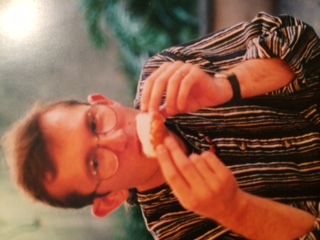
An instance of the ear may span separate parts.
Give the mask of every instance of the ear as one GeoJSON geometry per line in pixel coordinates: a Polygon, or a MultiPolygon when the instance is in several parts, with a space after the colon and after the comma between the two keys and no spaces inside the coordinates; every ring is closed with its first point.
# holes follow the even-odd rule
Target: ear
{"type": "Polygon", "coordinates": [[[92,94],[90,95],[89,95],[87,99],[90,104],[99,103],[103,103],[108,105],[112,105],[117,103],[116,102],[100,94],[92,94]]]}
{"type": "Polygon", "coordinates": [[[105,217],[111,213],[119,208],[129,197],[129,191],[127,190],[121,190],[119,191],[112,192],[107,196],[102,198],[98,198],[94,200],[92,212],[95,216],[101,218],[105,217]]]}

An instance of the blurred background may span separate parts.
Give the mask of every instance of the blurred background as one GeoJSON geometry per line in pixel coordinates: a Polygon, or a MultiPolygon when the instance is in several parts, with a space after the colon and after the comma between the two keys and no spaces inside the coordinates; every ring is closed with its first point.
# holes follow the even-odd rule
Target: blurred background
{"type": "MultiPolygon", "coordinates": [[[[320,31],[320,0],[201,0],[197,1],[189,0],[129,0],[125,1],[106,0],[0,0],[0,133],[2,137],[6,129],[37,101],[52,101],[71,98],[85,101],[88,94],[99,92],[128,106],[132,105],[135,89],[141,68],[148,57],[169,46],[190,40],[212,31],[229,26],[241,21],[250,20],[261,10],[273,14],[285,13],[293,15],[313,26],[319,35],[320,31]]],[[[26,198],[11,184],[7,165],[1,152],[0,171],[0,239],[32,240],[81,239],[151,239],[150,235],[145,231],[143,220],[140,216],[139,209],[135,208],[128,212],[123,208],[106,219],[95,219],[90,212],[90,208],[74,211],[65,211],[46,207],[31,202],[26,198]]]]}

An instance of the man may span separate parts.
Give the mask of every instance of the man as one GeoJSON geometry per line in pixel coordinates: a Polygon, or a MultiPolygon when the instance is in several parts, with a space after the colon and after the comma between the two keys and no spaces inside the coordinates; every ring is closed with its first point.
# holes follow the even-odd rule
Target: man
{"type": "Polygon", "coordinates": [[[135,106],[143,111],[159,111],[167,118],[166,125],[170,132],[164,143],[157,147],[157,159],[148,159],[142,152],[135,128],[135,118],[139,110],[127,108],[118,103],[99,95],[90,95],[88,104],[71,101],[62,102],[35,110],[15,128],[13,137],[7,137],[7,146],[12,146],[18,182],[28,192],[36,198],[54,206],[75,208],[93,204],[93,213],[99,217],[104,217],[135,195],[142,209],[149,229],[157,239],[315,239],[319,237],[320,164],[319,157],[320,138],[319,133],[319,79],[320,41],[312,29],[300,21],[289,16],[275,17],[260,13],[254,20],[218,32],[193,42],[168,49],[150,59],[144,68],[138,90],[135,106]]]}

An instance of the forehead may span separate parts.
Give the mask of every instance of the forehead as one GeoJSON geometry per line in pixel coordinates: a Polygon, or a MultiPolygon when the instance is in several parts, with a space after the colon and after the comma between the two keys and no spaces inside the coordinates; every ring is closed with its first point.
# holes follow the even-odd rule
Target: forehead
{"type": "Polygon", "coordinates": [[[60,131],[66,130],[74,125],[79,124],[85,120],[85,116],[87,112],[90,107],[90,105],[83,104],[69,105],[61,104],[63,105],[57,105],[43,114],[41,117],[40,122],[44,131],[49,133],[52,128],[55,128],[55,130],[62,130],[60,131]]]}
{"type": "Polygon", "coordinates": [[[57,175],[55,179],[49,179],[47,186],[48,191],[57,196],[62,196],[69,192],[74,191],[81,193],[85,193],[84,190],[90,187],[86,184],[88,176],[86,165],[86,156],[90,148],[89,140],[90,136],[87,124],[87,113],[90,107],[91,106],[83,104],[85,105],[57,106],[47,112],[41,117],[40,123],[47,142],[47,149],[52,159],[56,166],[57,171],[57,175]]]}

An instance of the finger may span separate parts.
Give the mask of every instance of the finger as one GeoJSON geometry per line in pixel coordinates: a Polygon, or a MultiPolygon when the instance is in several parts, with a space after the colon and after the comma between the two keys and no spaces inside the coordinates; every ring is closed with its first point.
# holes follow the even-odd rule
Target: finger
{"type": "Polygon", "coordinates": [[[142,92],[141,97],[140,110],[145,112],[148,111],[149,107],[150,97],[151,99],[152,92],[154,85],[154,83],[156,80],[162,73],[171,63],[164,63],[147,78],[144,83],[142,92]]]}
{"type": "Polygon", "coordinates": [[[173,116],[171,115],[167,112],[166,104],[162,104],[164,105],[160,106],[159,112],[165,119],[170,116],[173,116]]]}
{"type": "Polygon", "coordinates": [[[168,82],[172,75],[175,73],[176,69],[176,64],[171,64],[173,65],[168,66],[157,78],[154,82],[154,86],[153,86],[149,102],[149,111],[158,111],[160,106],[162,102],[162,100],[166,101],[163,99],[166,95],[167,85],[168,87],[168,82]]]}
{"type": "Polygon", "coordinates": [[[195,166],[200,173],[201,171],[201,175],[203,178],[204,183],[205,181],[205,187],[207,187],[207,191],[216,192],[224,186],[220,184],[222,183],[220,176],[222,175],[218,172],[222,170],[221,169],[217,169],[213,163],[214,161],[218,160],[215,156],[214,154],[207,154],[206,152],[201,154],[202,155],[197,158],[193,159],[195,166]]]}
{"type": "MultiPolygon", "coordinates": [[[[160,145],[157,147],[158,159],[160,164],[165,178],[167,182],[170,186],[174,194],[179,200],[182,205],[187,208],[193,206],[192,202],[194,202],[197,198],[205,193],[209,192],[208,185],[204,182],[202,180],[199,176],[197,177],[193,177],[190,179],[185,178],[180,170],[176,166],[172,157],[171,153],[164,145],[160,145]],[[171,159],[169,164],[168,159],[171,159]]],[[[183,158],[187,158],[184,154],[183,158]]]]}
{"type": "Polygon", "coordinates": [[[164,142],[166,146],[179,173],[185,180],[189,186],[202,184],[201,183],[203,182],[203,178],[202,178],[191,160],[185,154],[174,139],[173,137],[167,137],[164,142]]]}
{"type": "Polygon", "coordinates": [[[177,95],[179,100],[177,103],[177,105],[178,111],[183,112],[184,112],[187,107],[188,102],[188,98],[189,100],[191,93],[192,95],[191,90],[196,91],[198,90],[196,89],[192,89],[197,82],[202,80],[200,75],[197,74],[198,71],[197,70],[193,65],[191,70],[190,68],[189,74],[183,79],[183,84],[181,84],[181,86],[177,95]]]}
{"type": "Polygon", "coordinates": [[[189,73],[189,68],[188,64],[184,64],[179,68],[176,71],[169,80],[168,83],[167,91],[166,96],[166,102],[167,110],[170,115],[175,115],[173,114],[179,113],[179,111],[177,107],[177,104],[180,100],[178,96],[179,91],[180,87],[184,84],[184,80],[189,73]]]}
{"type": "MultiPolygon", "coordinates": [[[[199,210],[199,204],[204,205],[200,203],[204,201],[206,202],[210,199],[213,200],[212,197],[216,196],[211,194],[215,192],[211,190],[217,189],[216,185],[220,182],[217,181],[216,175],[210,170],[206,164],[205,159],[201,155],[193,154],[188,157],[196,170],[194,173],[189,172],[190,176],[185,176],[186,179],[188,179],[188,183],[190,186],[190,190],[188,190],[191,195],[187,196],[187,199],[178,199],[183,202],[185,207],[190,210],[195,211],[199,210]]],[[[188,175],[188,170],[186,174],[188,175]]]]}
{"type": "Polygon", "coordinates": [[[166,147],[162,144],[159,144],[156,149],[158,161],[160,166],[162,170],[163,175],[167,182],[171,187],[174,190],[180,192],[187,192],[189,188],[189,186],[185,179],[183,177],[179,172],[176,167],[170,153],[169,152],[166,147]]]}
{"type": "Polygon", "coordinates": [[[223,178],[228,174],[230,173],[229,167],[228,169],[226,165],[223,164],[223,163],[214,153],[210,152],[206,152],[202,153],[203,158],[205,159],[208,166],[211,170],[211,171],[215,172],[217,177],[220,178],[222,177],[223,178]]]}
{"type": "Polygon", "coordinates": [[[217,177],[214,175],[216,174],[214,170],[211,168],[207,162],[207,161],[211,159],[205,158],[201,155],[201,156],[195,154],[191,154],[193,155],[190,155],[190,158],[198,172],[202,174],[201,175],[204,181],[212,180],[213,177],[217,177]]]}
{"type": "Polygon", "coordinates": [[[198,191],[200,192],[205,190],[207,191],[209,190],[208,185],[209,187],[208,183],[215,182],[216,180],[216,176],[214,171],[207,165],[206,160],[201,156],[197,154],[192,154],[191,156],[190,154],[190,159],[192,162],[199,176],[199,180],[193,176],[189,176],[193,179],[198,181],[192,181],[191,185],[194,189],[194,191],[198,191]]]}

